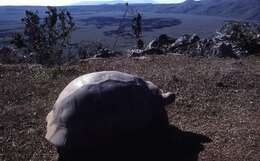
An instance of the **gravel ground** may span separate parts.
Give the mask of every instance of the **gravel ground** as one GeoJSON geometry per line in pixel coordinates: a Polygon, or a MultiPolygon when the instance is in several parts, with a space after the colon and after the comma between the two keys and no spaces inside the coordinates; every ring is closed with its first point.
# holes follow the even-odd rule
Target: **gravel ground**
{"type": "Polygon", "coordinates": [[[206,58],[193,58],[182,56],[165,55],[167,56],[151,56],[143,59],[129,58],[116,58],[108,59],[86,60],[76,65],[69,65],[65,66],[48,68],[37,65],[0,65],[0,160],[5,161],[54,161],[57,157],[54,147],[48,144],[44,137],[46,131],[45,126],[46,126],[45,117],[52,107],[58,95],[65,86],[72,80],[82,74],[96,71],[109,70],[116,70],[138,75],[150,80],[166,91],[172,91],[176,93],[177,97],[176,103],[169,106],[168,111],[169,118],[172,124],[185,131],[189,131],[205,135],[212,139],[212,143],[206,144],[205,149],[199,156],[199,161],[259,161],[260,155],[260,57],[249,57],[238,60],[232,59],[206,58]]]}

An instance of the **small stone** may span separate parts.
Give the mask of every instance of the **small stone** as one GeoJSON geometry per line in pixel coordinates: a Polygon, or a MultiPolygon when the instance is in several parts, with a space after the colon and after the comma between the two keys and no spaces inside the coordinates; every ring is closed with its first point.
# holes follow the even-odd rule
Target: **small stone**
{"type": "Polygon", "coordinates": [[[31,128],[29,128],[27,132],[29,134],[35,133],[37,131],[35,129],[31,128]]]}

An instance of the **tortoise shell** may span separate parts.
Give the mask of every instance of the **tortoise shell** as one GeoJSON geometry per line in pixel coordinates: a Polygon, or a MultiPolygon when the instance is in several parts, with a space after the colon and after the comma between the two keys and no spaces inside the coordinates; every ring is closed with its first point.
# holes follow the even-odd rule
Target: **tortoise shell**
{"type": "Polygon", "coordinates": [[[53,108],[46,118],[47,124],[47,128],[46,139],[57,147],[79,147],[84,146],[93,147],[112,142],[116,139],[122,136],[128,136],[133,135],[143,130],[152,129],[156,131],[160,128],[168,127],[169,124],[167,114],[164,106],[174,101],[175,97],[173,93],[163,93],[156,85],[137,76],[115,71],[104,71],[102,72],[97,72],[84,75],[77,78],[67,85],[63,91],[60,94],[53,107],[53,108]]]}

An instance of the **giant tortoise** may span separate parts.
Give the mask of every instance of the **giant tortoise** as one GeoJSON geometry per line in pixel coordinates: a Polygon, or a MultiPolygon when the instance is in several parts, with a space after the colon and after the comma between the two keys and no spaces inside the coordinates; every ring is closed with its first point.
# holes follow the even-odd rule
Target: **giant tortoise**
{"type": "Polygon", "coordinates": [[[140,77],[116,71],[105,71],[101,72],[97,72],[84,75],[77,78],[67,85],[61,93],[55,103],[53,108],[46,118],[47,124],[47,130],[46,139],[59,149],[96,149],[111,146],[117,142],[132,143],[136,141],[145,140],[145,138],[153,138],[150,136],[158,136],[165,133],[169,126],[167,114],[164,106],[172,103],[175,99],[175,95],[169,92],[165,93],[150,81],[146,81],[140,77]]]}

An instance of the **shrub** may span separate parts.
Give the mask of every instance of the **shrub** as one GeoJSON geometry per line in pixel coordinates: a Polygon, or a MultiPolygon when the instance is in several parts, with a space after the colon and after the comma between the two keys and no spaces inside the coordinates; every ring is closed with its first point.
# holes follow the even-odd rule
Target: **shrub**
{"type": "Polygon", "coordinates": [[[29,53],[33,52],[36,53],[35,60],[36,63],[49,65],[52,64],[58,64],[62,62],[62,56],[65,50],[67,50],[69,46],[70,37],[72,32],[75,28],[75,24],[71,15],[70,12],[66,11],[65,9],[59,10],[55,7],[47,7],[46,16],[42,20],[39,16],[37,12],[29,11],[25,11],[25,17],[21,19],[24,25],[24,29],[23,33],[17,33],[14,38],[12,42],[17,48],[26,48],[29,53]]]}

